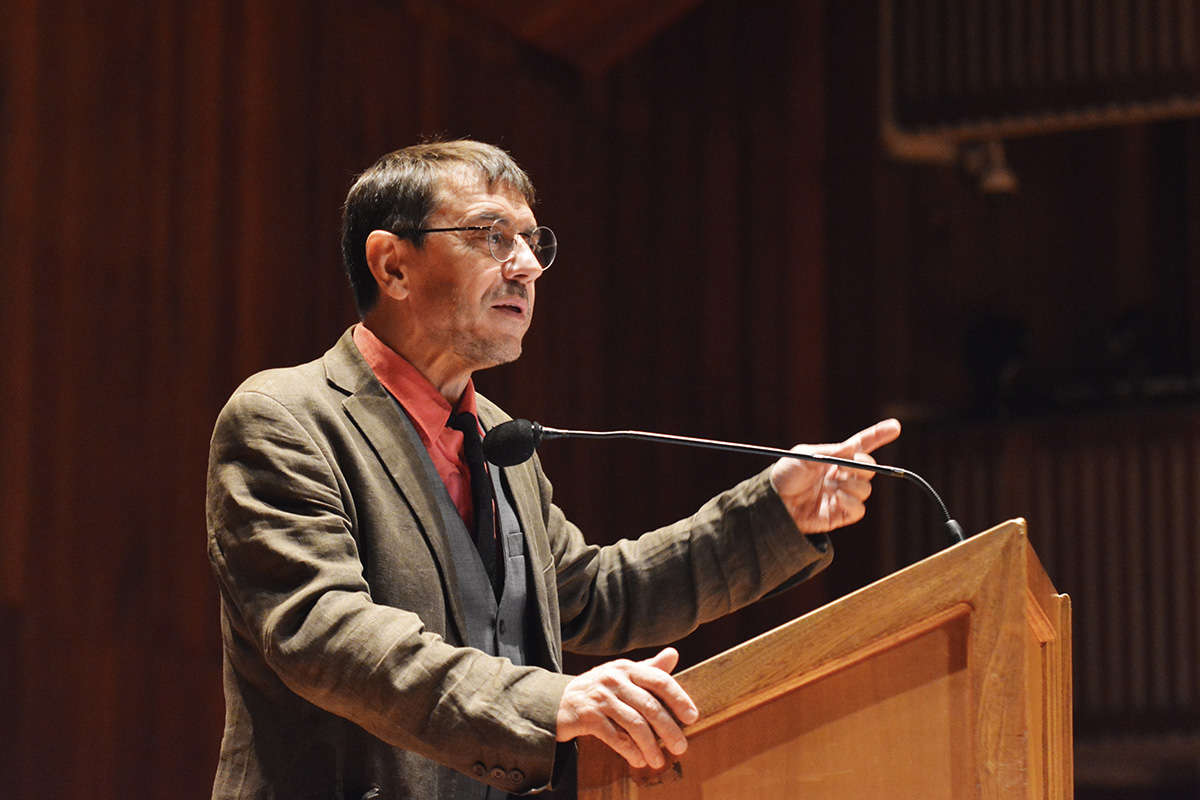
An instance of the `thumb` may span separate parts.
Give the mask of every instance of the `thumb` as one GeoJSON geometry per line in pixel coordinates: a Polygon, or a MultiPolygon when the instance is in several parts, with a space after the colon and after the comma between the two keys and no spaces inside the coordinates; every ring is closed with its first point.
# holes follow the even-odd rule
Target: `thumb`
{"type": "Polygon", "coordinates": [[[679,661],[679,653],[675,648],[667,647],[652,657],[642,662],[644,664],[661,670],[667,673],[671,673],[675,668],[679,661]]]}

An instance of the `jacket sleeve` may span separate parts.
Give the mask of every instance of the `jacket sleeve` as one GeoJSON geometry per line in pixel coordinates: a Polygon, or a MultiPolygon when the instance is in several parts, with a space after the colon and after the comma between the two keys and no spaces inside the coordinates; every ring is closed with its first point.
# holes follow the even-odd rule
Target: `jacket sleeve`
{"type": "Polygon", "coordinates": [[[676,641],[703,624],[809,578],[832,560],[832,549],[828,536],[801,534],[770,482],[768,469],[710,500],[692,516],[674,524],[604,547],[590,546],[550,500],[552,489],[538,468],[548,533],[554,556],[564,650],[593,654],[609,654],[676,641]]]}
{"type": "Polygon", "coordinates": [[[215,427],[210,456],[207,511],[210,559],[221,591],[228,624],[226,647],[242,680],[255,682],[263,695],[293,693],[303,700],[349,720],[380,739],[510,791],[528,791],[548,784],[554,760],[556,711],[568,678],[545,670],[518,666],[471,648],[453,646],[427,629],[415,612],[374,603],[353,531],[353,499],[319,428],[279,400],[258,391],[240,391],[225,407],[215,427]],[[478,764],[510,763],[523,779],[515,786],[510,773],[502,784],[476,772],[478,764]]]}

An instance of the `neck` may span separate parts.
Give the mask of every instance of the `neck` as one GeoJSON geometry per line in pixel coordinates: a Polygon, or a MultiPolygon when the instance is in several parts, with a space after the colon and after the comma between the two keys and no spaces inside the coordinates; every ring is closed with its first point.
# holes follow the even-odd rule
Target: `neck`
{"type": "Polygon", "coordinates": [[[408,336],[369,313],[361,323],[382,342],[402,357],[427,379],[452,407],[457,406],[472,375],[471,370],[463,367],[455,356],[439,349],[421,345],[420,337],[408,336]]]}

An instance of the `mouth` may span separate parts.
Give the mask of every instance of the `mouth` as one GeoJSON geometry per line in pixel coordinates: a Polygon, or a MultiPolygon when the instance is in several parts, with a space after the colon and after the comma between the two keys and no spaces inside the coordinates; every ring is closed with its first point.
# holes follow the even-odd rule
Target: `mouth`
{"type": "Polygon", "coordinates": [[[491,308],[507,315],[522,319],[526,318],[529,313],[528,302],[522,298],[516,297],[506,297],[499,301],[492,304],[491,308]]]}

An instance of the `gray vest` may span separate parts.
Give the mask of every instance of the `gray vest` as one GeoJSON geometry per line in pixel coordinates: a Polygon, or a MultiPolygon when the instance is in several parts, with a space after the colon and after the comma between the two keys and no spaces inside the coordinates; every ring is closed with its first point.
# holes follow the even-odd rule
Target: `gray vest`
{"type": "MultiPolygon", "coordinates": [[[[489,466],[497,509],[497,529],[501,538],[504,573],[502,593],[498,601],[473,539],[445,490],[441,493],[451,508],[442,510],[443,517],[451,518],[453,523],[446,526],[467,621],[468,645],[488,653],[507,658],[517,665],[526,665],[529,647],[526,626],[529,597],[524,537],[518,517],[502,481],[500,467],[489,466]]],[[[456,795],[457,800],[500,800],[509,796],[506,792],[460,775],[456,795]]]]}
{"type": "Polygon", "coordinates": [[[497,529],[501,539],[504,572],[502,593],[498,602],[471,535],[449,497],[448,491],[439,493],[439,503],[448,503],[450,508],[442,508],[442,516],[448,520],[446,531],[455,565],[458,585],[467,618],[467,644],[488,653],[508,658],[516,665],[526,665],[526,625],[528,594],[524,536],[515,510],[501,479],[501,470],[493,466],[490,471],[497,508],[497,529]]]}

